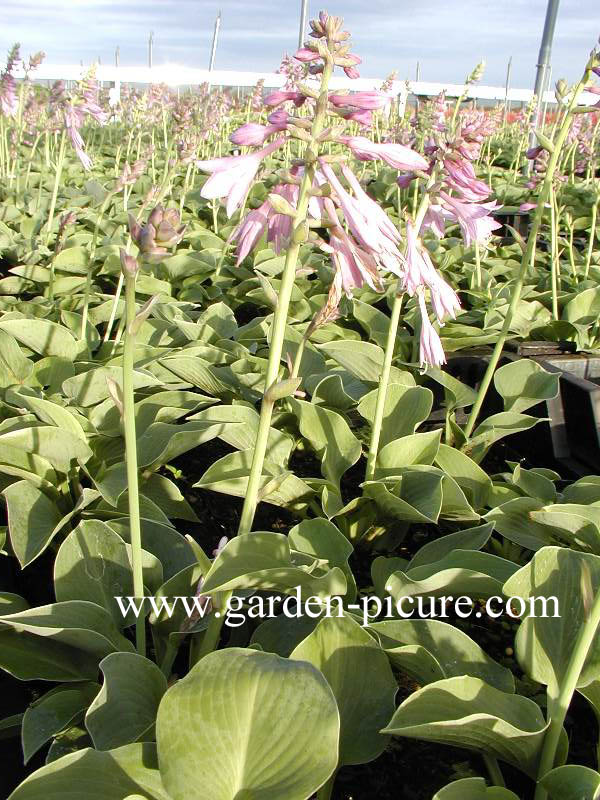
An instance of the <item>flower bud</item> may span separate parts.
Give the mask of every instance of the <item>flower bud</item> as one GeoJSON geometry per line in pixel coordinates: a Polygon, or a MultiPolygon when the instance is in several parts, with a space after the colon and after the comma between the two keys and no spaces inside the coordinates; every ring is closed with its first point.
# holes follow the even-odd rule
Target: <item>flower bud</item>
{"type": "Polygon", "coordinates": [[[121,247],[120,252],[121,269],[125,277],[134,278],[137,274],[139,270],[139,265],[136,259],[132,256],[127,254],[125,250],[121,247]]]}
{"type": "Polygon", "coordinates": [[[281,194],[272,193],[268,195],[268,202],[276,213],[292,217],[295,217],[297,212],[291,205],[281,194]]]}

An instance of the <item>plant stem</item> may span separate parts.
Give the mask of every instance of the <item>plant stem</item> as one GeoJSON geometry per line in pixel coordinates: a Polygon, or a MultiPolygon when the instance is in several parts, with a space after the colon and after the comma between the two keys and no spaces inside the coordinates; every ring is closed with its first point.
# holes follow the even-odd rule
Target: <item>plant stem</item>
{"type": "Polygon", "coordinates": [[[553,152],[551,153],[529,236],[509,305],[506,316],[469,417],[465,430],[465,435],[468,440],[471,435],[480,412],[499,360],[517,307],[519,303],[527,269],[534,256],[538,234],[540,227],[545,205],[549,198],[553,177],[560,155],[561,149],[567,137],[572,121],[572,111],[583,88],[585,80],[585,75],[576,86],[573,91],[572,97],[555,141],[553,152]]]}
{"type": "Polygon", "coordinates": [[[558,236],[557,229],[555,195],[553,186],[551,184],[549,197],[550,207],[551,236],[551,281],[552,303],[552,312],[554,320],[558,320],[558,236]]]}
{"type": "MultiPolygon", "coordinates": [[[[292,234],[292,241],[286,255],[286,259],[278,295],[278,301],[274,314],[263,398],[257,435],[247,489],[237,534],[250,533],[256,509],[273,408],[273,404],[267,401],[265,396],[272,384],[276,382],[280,365],[290,300],[295,280],[296,268],[300,247],[292,234]]],[[[321,133],[326,117],[328,97],[327,88],[333,68],[331,60],[327,58],[322,78],[321,90],[311,131],[313,140],[321,133]]],[[[306,166],[299,192],[296,215],[293,224],[294,231],[301,227],[306,220],[309,198],[309,190],[312,185],[314,174],[314,161],[306,166]]]]}
{"type": "Polygon", "coordinates": [[[558,745],[565,718],[567,713],[589,650],[595,637],[600,620],[600,591],[595,598],[586,621],[579,631],[564,678],[563,684],[559,689],[555,698],[550,696],[549,688],[548,704],[549,726],[544,738],[538,771],[538,782],[535,794],[534,800],[546,800],[547,792],[539,783],[539,781],[554,765],[558,745]]]}
{"type": "MultiPolygon", "coordinates": [[[[400,316],[402,297],[399,286],[394,297],[384,355],[383,367],[377,392],[376,406],[370,440],[365,475],[365,481],[373,480],[378,452],[386,398],[400,316]]],[[[419,235],[420,229],[429,204],[429,196],[426,190],[421,200],[414,224],[417,237],[419,235]]]]}
{"type": "MultiPolygon", "coordinates": [[[[130,537],[132,558],[133,590],[136,599],[142,599],[144,595],[142,564],[141,529],[139,505],[139,496],[134,389],[133,381],[136,333],[133,325],[136,315],[135,288],[135,276],[125,276],[126,319],[127,323],[123,354],[123,420],[126,450],[126,463],[130,528],[130,537]]],[[[145,616],[142,612],[136,620],[136,644],[138,652],[145,657],[145,616]]]]}
{"type": "Polygon", "coordinates": [[[505,787],[505,782],[496,757],[484,754],[483,759],[493,785],[501,787],[505,787]]]}
{"type": "MultiPolygon", "coordinates": [[[[48,244],[50,239],[54,217],[58,193],[63,167],[65,154],[66,140],[66,132],[63,128],[61,135],[58,159],[57,160],[54,184],[47,225],[47,233],[46,244],[48,244]]],[[[40,186],[41,184],[41,172],[40,174],[40,186]]]]}
{"type": "Polygon", "coordinates": [[[370,481],[374,479],[375,469],[378,452],[387,392],[400,316],[402,300],[402,295],[396,290],[394,297],[384,355],[384,360],[377,395],[375,412],[371,434],[365,474],[365,480],[370,481]]]}
{"type": "Polygon", "coordinates": [[[590,234],[586,256],[585,273],[585,279],[588,278],[591,260],[596,233],[595,232],[598,208],[599,201],[597,201],[593,204],[592,211],[590,234]]]}

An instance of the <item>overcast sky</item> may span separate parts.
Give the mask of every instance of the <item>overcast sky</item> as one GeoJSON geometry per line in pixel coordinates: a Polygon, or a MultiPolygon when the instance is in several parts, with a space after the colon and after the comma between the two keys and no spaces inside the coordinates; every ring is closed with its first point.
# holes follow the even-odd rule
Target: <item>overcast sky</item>
{"type": "MultiPolygon", "coordinates": [[[[178,63],[193,67],[207,67],[215,15],[222,10],[222,25],[216,60],[216,68],[270,71],[276,69],[284,52],[293,53],[297,43],[300,0],[0,0],[0,52],[5,53],[13,42],[21,42],[23,55],[43,48],[49,63],[87,64],[99,57],[103,63],[113,63],[115,46],[120,45],[121,64],[140,65],[147,63],[147,36],[154,29],[154,63],[178,63]]],[[[418,59],[423,80],[459,83],[482,57],[488,62],[483,83],[504,86],[508,57],[513,56],[512,87],[525,88],[532,86],[547,0],[339,0],[323,3],[330,13],[342,15],[353,37],[354,51],[363,58],[362,76],[383,78],[396,68],[399,79],[414,78],[418,59]]],[[[600,33],[600,0],[561,0],[553,50],[553,78],[576,79],[600,33]]],[[[320,0],[309,0],[309,14],[315,17],[322,6],[320,0]]]]}

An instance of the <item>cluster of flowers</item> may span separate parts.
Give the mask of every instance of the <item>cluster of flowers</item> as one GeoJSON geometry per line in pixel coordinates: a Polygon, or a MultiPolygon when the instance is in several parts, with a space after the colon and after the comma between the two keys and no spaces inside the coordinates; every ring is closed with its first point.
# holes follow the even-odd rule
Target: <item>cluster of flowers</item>
{"type": "MultiPolygon", "coordinates": [[[[400,233],[385,213],[363,188],[344,158],[321,155],[308,162],[299,159],[260,207],[249,212],[234,231],[231,238],[236,242],[238,265],[250,252],[265,233],[277,252],[288,244],[296,219],[299,187],[308,169],[310,179],[307,238],[330,255],[335,271],[325,317],[331,319],[343,290],[348,295],[365,284],[377,291],[382,291],[382,276],[391,273],[399,278],[401,290],[417,296],[422,318],[421,331],[421,364],[442,364],[445,359],[439,336],[430,321],[426,303],[427,291],[437,320],[442,325],[446,316],[455,316],[459,306],[458,296],[435,268],[412,223],[407,220],[407,242],[403,248],[400,233]],[[328,239],[324,242],[317,230],[328,230],[328,239]],[[332,166],[341,160],[340,176],[332,166]]],[[[308,86],[298,86],[268,94],[263,103],[271,112],[265,125],[249,122],[234,132],[230,138],[235,145],[261,148],[245,154],[196,162],[199,168],[211,174],[200,192],[206,199],[225,198],[229,218],[242,207],[263,160],[280,149],[289,138],[299,139],[316,148],[327,141],[343,145],[360,161],[380,160],[394,169],[423,175],[432,168],[430,162],[411,148],[392,142],[375,143],[365,136],[350,136],[343,133],[345,121],[354,120],[366,125],[371,123],[372,113],[385,107],[390,101],[389,95],[376,91],[349,93],[337,92],[328,95],[328,113],[341,122],[319,134],[316,140],[311,136],[314,114],[309,110],[305,117],[294,116],[294,111],[277,108],[284,104],[297,108],[318,97],[318,93],[308,86]]],[[[312,74],[323,72],[327,46],[334,64],[342,67],[350,78],[358,77],[356,66],[361,60],[349,52],[348,34],[341,30],[341,19],[323,14],[312,25],[312,36],[318,43],[307,42],[294,56],[302,63],[308,63],[312,74]]],[[[454,187],[467,201],[480,200],[489,195],[489,188],[475,179],[472,167],[463,152],[482,135],[473,123],[456,138],[454,151],[446,156],[454,187]]],[[[475,227],[477,236],[481,236],[486,224],[480,218],[491,209],[490,203],[475,218],[471,209],[463,211],[461,204],[445,192],[442,200],[451,210],[444,209],[441,218],[450,213],[469,220],[469,232],[475,227]]]]}

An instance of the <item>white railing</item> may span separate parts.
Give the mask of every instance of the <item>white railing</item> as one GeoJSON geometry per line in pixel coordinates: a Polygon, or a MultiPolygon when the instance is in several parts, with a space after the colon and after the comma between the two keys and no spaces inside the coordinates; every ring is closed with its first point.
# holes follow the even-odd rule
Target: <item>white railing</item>
{"type": "MultiPolygon", "coordinates": [[[[96,70],[97,80],[114,84],[113,98],[118,99],[121,83],[154,84],[163,83],[173,87],[198,85],[206,83],[216,86],[238,87],[242,88],[253,87],[262,79],[266,88],[278,88],[285,84],[286,78],[283,74],[243,71],[234,71],[198,69],[172,64],[151,67],[136,67],[99,65],[96,70]]],[[[405,105],[408,95],[436,96],[444,89],[448,97],[457,97],[462,94],[465,88],[463,84],[450,84],[434,82],[395,80],[392,85],[390,94],[397,96],[400,104],[405,105]]],[[[468,98],[526,103],[531,100],[534,92],[530,89],[515,89],[482,85],[468,86],[467,94],[468,98]]],[[[35,73],[35,80],[79,80],[87,69],[79,65],[55,65],[43,63],[35,73]]],[[[361,78],[353,80],[337,77],[331,80],[331,89],[343,88],[361,91],[380,88],[383,78],[361,78]]],[[[598,96],[583,92],[579,103],[593,106],[598,100],[598,96]]],[[[553,91],[546,91],[542,101],[550,104],[556,103],[553,91]]]]}

